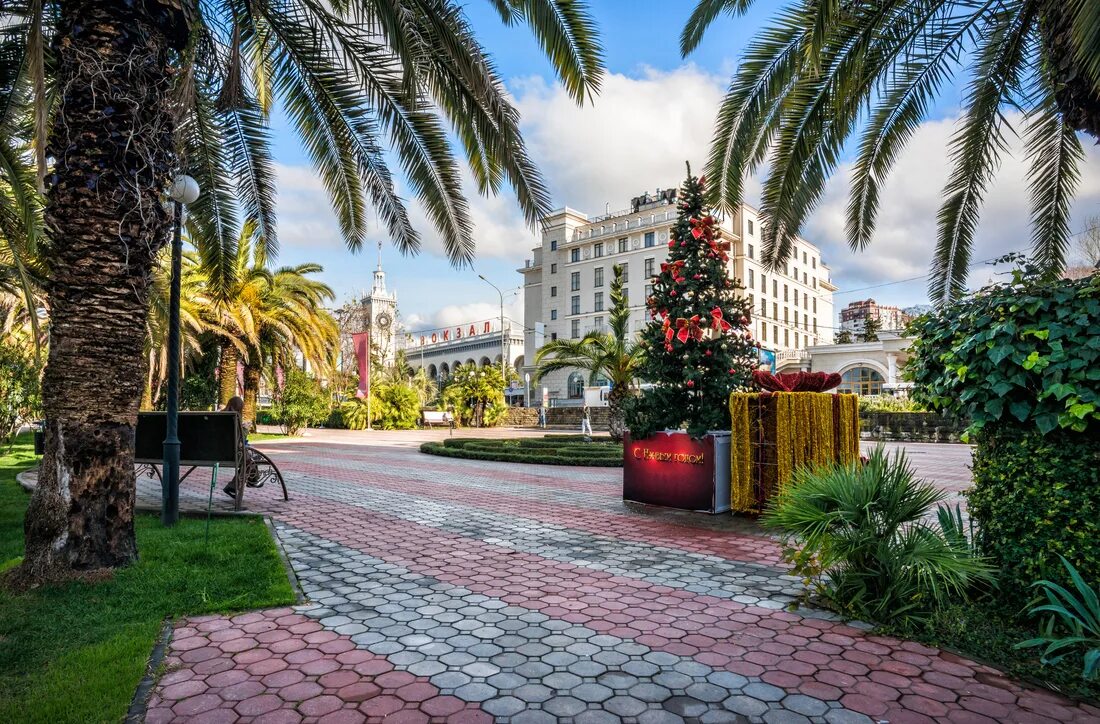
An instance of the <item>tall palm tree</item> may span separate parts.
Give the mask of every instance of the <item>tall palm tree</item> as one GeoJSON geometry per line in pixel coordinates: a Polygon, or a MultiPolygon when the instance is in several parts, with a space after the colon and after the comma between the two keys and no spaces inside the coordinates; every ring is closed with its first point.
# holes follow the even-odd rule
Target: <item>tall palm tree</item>
{"type": "MultiPolygon", "coordinates": [[[[186,169],[206,190],[190,211],[224,247],[201,249],[207,266],[224,270],[232,263],[236,212],[260,225],[263,242],[275,249],[274,181],[266,125],[272,107],[281,104],[328,188],[349,247],[358,248],[366,234],[367,197],[400,249],[415,252],[419,241],[393,184],[382,139],[388,138],[411,189],[426,209],[454,263],[468,262],[474,250],[470,219],[444,123],[450,123],[482,193],[496,192],[507,179],[530,223],[548,211],[548,193],[521,140],[516,109],[455,0],[350,0],[329,4],[310,0],[149,0],[129,3],[98,0],[29,0],[6,4],[0,26],[25,28],[24,54],[0,53],[18,87],[34,94],[34,138],[48,141],[33,154],[44,168],[51,340],[42,394],[47,423],[45,462],[27,516],[23,575],[32,578],[79,569],[125,565],[137,556],[132,517],[134,497],[133,432],[144,379],[144,329],[155,257],[168,235],[170,218],[160,201],[174,173],[186,169]]],[[[577,102],[597,92],[603,64],[593,25],[583,4],[574,0],[491,0],[505,22],[526,22],[577,102]]],[[[214,273],[211,285],[231,285],[230,275],[214,273]]]]}
{"type": "MultiPolygon", "coordinates": [[[[880,189],[901,150],[916,132],[935,100],[953,82],[968,76],[964,114],[949,146],[953,167],[938,218],[938,239],[929,280],[930,297],[941,301],[963,294],[981,203],[1014,130],[1007,111],[1022,110],[1023,140],[1029,161],[1033,259],[1054,274],[1062,268],[1070,235],[1069,215],[1083,154],[1078,132],[1100,140],[1100,4],[1092,0],[881,0],[843,3],[832,0],[800,0],[778,13],[771,26],[752,41],[720,107],[707,170],[714,204],[729,211],[742,199],[744,178],[767,160],[768,174],[762,193],[764,259],[775,269],[789,257],[796,235],[819,200],[849,138],[858,131],[859,138],[847,214],[847,238],[852,249],[864,249],[873,239],[880,189]]],[[[681,34],[681,50],[685,56],[697,47],[709,25],[722,13],[742,14],[753,5],[753,0],[700,0],[681,34]]]]}
{"type": "Polygon", "coordinates": [[[625,429],[623,405],[631,393],[643,351],[629,333],[629,305],[623,293],[623,275],[621,266],[614,265],[610,296],[612,303],[609,332],[594,330],[577,340],[563,339],[551,341],[538,350],[535,360],[536,366],[535,375],[536,381],[551,372],[566,369],[578,369],[588,371],[591,384],[601,376],[611,382],[612,387],[608,397],[609,409],[609,431],[613,439],[621,440],[625,429]]]}

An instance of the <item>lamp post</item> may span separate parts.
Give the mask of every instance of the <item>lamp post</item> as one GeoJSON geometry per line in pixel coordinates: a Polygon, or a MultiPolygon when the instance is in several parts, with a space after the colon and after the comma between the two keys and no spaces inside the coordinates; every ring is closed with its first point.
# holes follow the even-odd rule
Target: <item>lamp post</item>
{"type": "Polygon", "coordinates": [[[530,388],[531,376],[529,372],[524,373],[525,388],[525,392],[524,405],[527,407],[532,407],[530,397],[530,388]]]}
{"type": "Polygon", "coordinates": [[[166,436],[163,443],[162,524],[169,526],[176,524],[179,518],[179,484],[180,442],[178,436],[180,343],[180,311],[183,207],[196,201],[200,192],[197,182],[188,175],[180,175],[175,178],[168,190],[168,196],[173,202],[173,217],[174,225],[171,252],[171,270],[167,362],[166,436]]]}
{"type": "Polygon", "coordinates": [[[503,294],[499,287],[498,287],[479,273],[479,278],[491,286],[497,291],[500,298],[500,312],[501,356],[501,367],[503,384],[507,385],[506,371],[507,357],[505,350],[505,336],[504,323],[503,300],[503,294]]]}

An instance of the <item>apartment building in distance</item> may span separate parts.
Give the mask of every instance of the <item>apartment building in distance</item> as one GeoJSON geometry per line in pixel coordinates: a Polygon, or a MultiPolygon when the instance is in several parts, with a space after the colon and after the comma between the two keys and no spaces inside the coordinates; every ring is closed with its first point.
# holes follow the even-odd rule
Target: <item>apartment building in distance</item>
{"type": "MultiPolygon", "coordinates": [[[[624,286],[631,306],[630,333],[637,334],[650,319],[645,303],[652,290],[652,280],[667,257],[669,234],[677,215],[675,188],[633,198],[630,208],[592,218],[568,207],[552,212],[544,224],[540,242],[519,272],[524,276],[525,305],[524,318],[526,372],[532,372],[537,349],[552,339],[579,338],[593,329],[607,329],[613,265],[623,266],[626,279],[624,286]]],[[[785,268],[774,274],[761,263],[760,220],[756,209],[743,204],[736,213],[721,220],[722,236],[731,243],[729,273],[745,287],[741,292],[752,304],[751,332],[764,348],[777,353],[778,362],[805,356],[807,347],[832,343],[834,285],[818,248],[801,238],[785,268]]],[[[547,376],[538,386],[546,389],[548,397],[563,404],[581,399],[588,380],[581,371],[562,371],[547,376]]]]}
{"type": "Polygon", "coordinates": [[[894,306],[880,305],[873,299],[853,301],[840,311],[840,330],[857,335],[863,332],[865,323],[868,318],[874,318],[879,324],[879,331],[903,331],[911,316],[906,311],[894,306]]]}

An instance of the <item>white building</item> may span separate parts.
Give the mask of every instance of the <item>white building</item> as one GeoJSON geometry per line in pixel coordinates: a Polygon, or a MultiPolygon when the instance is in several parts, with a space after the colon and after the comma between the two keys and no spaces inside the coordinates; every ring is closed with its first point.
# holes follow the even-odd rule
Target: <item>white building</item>
{"type": "Polygon", "coordinates": [[[403,346],[408,364],[415,369],[424,368],[429,378],[440,382],[450,376],[456,367],[462,364],[475,364],[481,367],[501,364],[501,357],[503,352],[508,365],[518,370],[524,365],[524,339],[521,325],[505,317],[503,335],[501,331],[501,321],[499,317],[491,320],[480,320],[450,327],[418,331],[406,333],[403,338],[403,346]]]}
{"type": "Polygon", "coordinates": [[[382,360],[383,364],[391,364],[394,360],[400,334],[399,330],[396,292],[387,291],[381,255],[382,243],[378,242],[378,263],[373,275],[372,287],[370,292],[334,311],[340,327],[340,365],[345,370],[356,370],[356,362],[352,335],[366,331],[370,333],[370,342],[373,356],[382,360]]]}
{"type": "MultiPolygon", "coordinates": [[[[610,305],[609,291],[614,265],[623,266],[626,283],[624,288],[631,303],[631,332],[638,333],[647,322],[648,312],[644,300],[651,294],[651,277],[657,275],[667,256],[670,229],[677,217],[675,188],[635,198],[629,209],[592,218],[567,207],[551,213],[544,224],[540,246],[533,248],[533,256],[519,272],[524,276],[525,306],[524,314],[526,371],[532,371],[536,351],[547,341],[560,338],[579,338],[591,330],[607,328],[610,305]]],[[[800,350],[832,341],[834,286],[817,247],[800,238],[789,261],[778,274],[766,270],[761,262],[760,223],[757,210],[743,204],[735,215],[720,220],[724,238],[731,242],[730,276],[740,280],[752,308],[751,332],[767,350],[800,350]]],[[[562,371],[548,375],[539,387],[547,387],[550,399],[579,400],[588,381],[583,373],[562,371]]]]}
{"type": "Polygon", "coordinates": [[[906,311],[895,306],[881,305],[872,299],[850,302],[845,308],[840,311],[840,329],[855,335],[863,333],[867,319],[871,318],[877,320],[879,331],[894,331],[899,332],[904,330],[911,317],[906,311]]]}
{"type": "Polygon", "coordinates": [[[906,396],[912,384],[903,380],[901,372],[908,359],[908,350],[913,340],[891,332],[881,332],[878,341],[813,346],[806,350],[779,355],[779,372],[791,372],[799,370],[842,374],[842,383],[836,391],[867,395],[878,395],[882,394],[906,396]]]}

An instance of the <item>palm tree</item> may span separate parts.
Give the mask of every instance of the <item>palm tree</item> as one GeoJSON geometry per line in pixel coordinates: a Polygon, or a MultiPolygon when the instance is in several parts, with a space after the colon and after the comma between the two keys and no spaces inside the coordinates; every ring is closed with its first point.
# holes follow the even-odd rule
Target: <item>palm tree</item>
{"type": "MultiPolygon", "coordinates": [[[[507,179],[532,225],[549,209],[549,195],[521,140],[517,113],[458,3],[451,0],[388,0],[244,2],[237,0],[151,0],[127,3],[97,0],[5,3],[2,34],[24,41],[0,54],[0,78],[16,78],[5,86],[34,96],[33,138],[48,140],[33,152],[45,181],[51,341],[42,394],[47,425],[45,462],[27,514],[24,577],[39,578],[73,570],[125,565],[137,556],[132,516],[134,496],[133,431],[144,382],[145,321],[156,254],[168,237],[170,218],[160,202],[173,174],[188,170],[206,191],[189,211],[221,247],[199,249],[208,268],[226,271],[234,259],[236,213],[257,223],[269,252],[275,249],[274,181],[267,132],[268,114],[280,102],[326,185],[350,248],[359,248],[365,236],[367,197],[399,249],[414,253],[420,243],[392,181],[382,138],[389,139],[414,195],[421,200],[455,264],[469,262],[474,250],[471,224],[445,122],[462,145],[480,193],[494,193],[507,179]]],[[[492,0],[505,23],[526,22],[578,103],[598,91],[603,61],[585,5],[573,0],[492,0]]],[[[214,288],[234,283],[228,272],[210,276],[214,288]]]]}
{"type": "MultiPolygon", "coordinates": [[[[762,193],[764,259],[773,268],[782,267],[805,220],[817,204],[850,136],[860,131],[847,214],[847,238],[852,249],[864,249],[873,238],[880,189],[901,150],[917,130],[938,96],[965,73],[969,75],[964,114],[949,147],[953,168],[938,217],[938,239],[929,280],[930,297],[943,301],[963,294],[981,205],[1013,128],[1006,111],[1021,109],[1025,150],[1029,163],[1033,260],[1054,274],[1062,268],[1070,236],[1069,215],[1083,154],[1078,132],[1100,140],[1100,4],[1086,0],[1005,0],[993,2],[895,0],[843,3],[827,0],[808,0],[788,7],[750,45],[720,107],[707,170],[714,204],[728,212],[742,199],[744,178],[767,160],[768,174],[762,193]]],[[[699,44],[708,26],[723,12],[743,14],[754,0],[700,0],[681,34],[681,49],[685,56],[699,44]]]]}
{"type": "Polygon", "coordinates": [[[611,382],[612,386],[608,399],[609,407],[609,431],[613,439],[621,440],[625,429],[623,406],[631,392],[643,351],[628,333],[630,313],[628,303],[622,291],[623,275],[621,266],[614,265],[610,296],[612,304],[609,332],[594,330],[577,340],[562,339],[551,341],[538,350],[535,360],[536,366],[535,375],[536,381],[551,372],[566,369],[580,369],[589,372],[590,384],[601,376],[611,382]]]}

